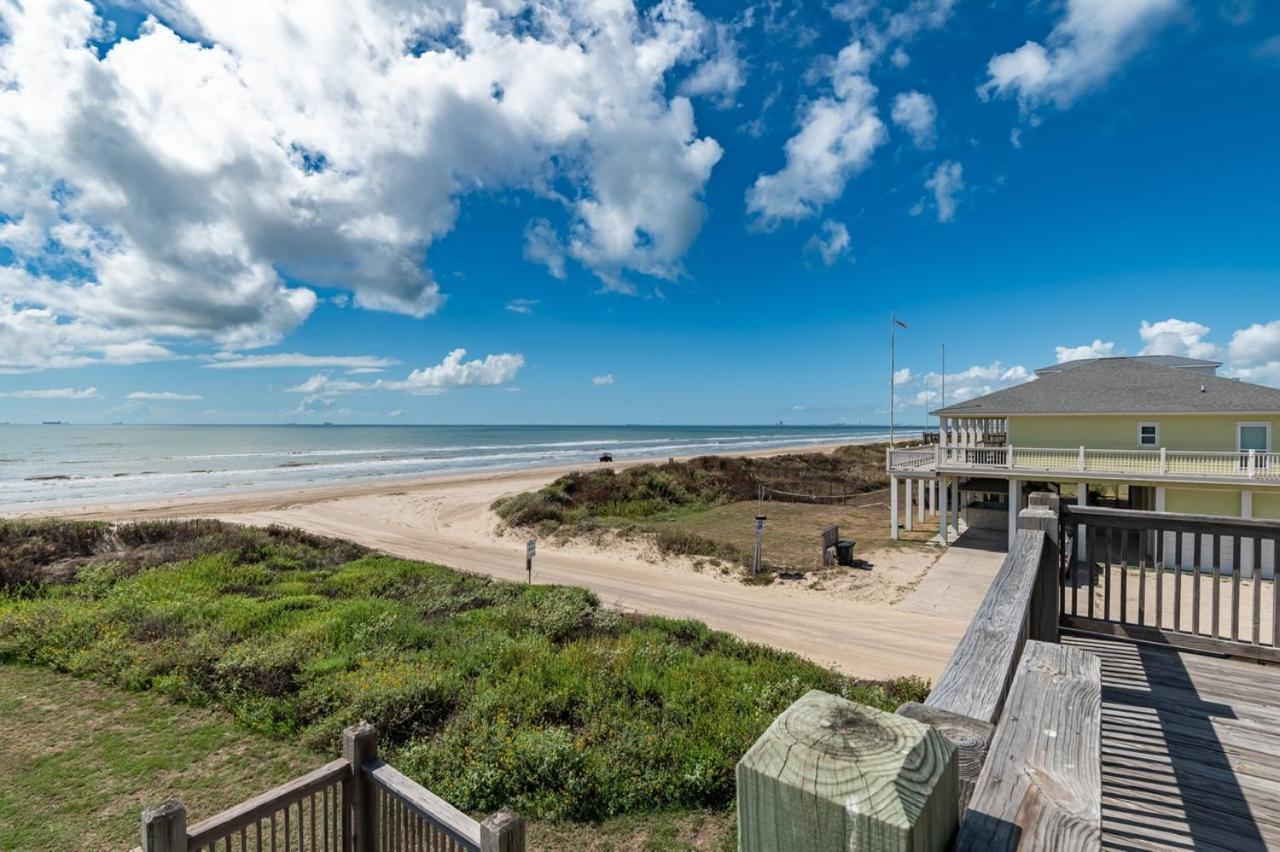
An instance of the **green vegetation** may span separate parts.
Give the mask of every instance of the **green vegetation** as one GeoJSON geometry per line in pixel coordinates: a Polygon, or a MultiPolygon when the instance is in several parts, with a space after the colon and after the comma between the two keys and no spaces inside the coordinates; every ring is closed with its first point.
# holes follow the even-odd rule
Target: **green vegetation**
{"type": "Polygon", "coordinates": [[[851,681],[789,655],[741,642],[695,622],[619,615],[583,589],[505,583],[367,552],[353,545],[277,528],[244,528],[206,521],[123,525],[1,523],[0,528],[0,662],[43,666],[228,712],[249,729],[332,755],[343,727],[363,718],[377,725],[391,762],[468,812],[487,812],[509,805],[533,819],[594,821],[625,814],[725,809],[732,804],[734,763],[779,712],[807,689],[819,688],[887,709],[925,696],[926,684],[911,678],[880,684],[851,681]]]}
{"type": "MultiPolygon", "coordinates": [[[[6,768],[6,783],[0,787],[0,850],[128,849],[137,844],[139,811],[145,805],[180,795],[192,820],[208,817],[238,802],[245,793],[265,791],[316,767],[333,755],[317,755],[299,745],[245,732],[224,714],[172,702],[151,694],[126,692],[44,669],[0,665],[0,765],[6,768]]],[[[536,821],[529,824],[529,848],[551,852],[669,852],[736,849],[732,811],[700,811],[626,816],[594,824],[536,821]]]]}
{"type": "Polygon", "coordinates": [[[605,529],[623,532],[654,532],[654,544],[663,555],[707,556],[729,562],[744,562],[747,553],[741,545],[669,524],[721,505],[757,499],[761,486],[795,494],[860,494],[886,487],[883,445],[850,445],[828,453],[809,453],[754,457],[705,456],[682,462],[640,465],[616,471],[610,468],[568,473],[538,491],[521,493],[495,502],[492,508],[508,526],[527,529],[545,536],[568,536],[588,534],[605,529]]]}

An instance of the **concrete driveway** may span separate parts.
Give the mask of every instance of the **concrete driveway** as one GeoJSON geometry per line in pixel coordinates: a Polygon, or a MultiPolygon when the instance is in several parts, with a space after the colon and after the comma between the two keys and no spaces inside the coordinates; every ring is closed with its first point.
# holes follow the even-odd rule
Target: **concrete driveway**
{"type": "Polygon", "coordinates": [[[965,531],[943,554],[933,566],[917,588],[895,607],[903,611],[942,618],[970,620],[976,611],[1006,556],[1007,536],[1005,532],[972,528],[965,531]]]}

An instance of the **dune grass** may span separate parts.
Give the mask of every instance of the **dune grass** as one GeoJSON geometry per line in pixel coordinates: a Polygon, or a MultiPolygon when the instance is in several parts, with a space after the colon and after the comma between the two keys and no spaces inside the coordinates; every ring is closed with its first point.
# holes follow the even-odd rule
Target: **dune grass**
{"type": "Polygon", "coordinates": [[[756,500],[762,486],[792,493],[859,495],[886,487],[887,479],[883,466],[884,444],[843,446],[830,453],[802,453],[755,457],[710,456],[663,464],[645,464],[616,471],[610,468],[571,472],[540,489],[497,500],[492,507],[506,525],[546,536],[570,537],[604,531],[650,534],[660,554],[709,557],[731,563],[745,564],[750,544],[721,535],[708,535],[685,520],[702,516],[717,507],[756,500]]]}
{"type": "Polygon", "coordinates": [[[695,622],[619,615],[583,589],[504,583],[428,564],[368,553],[353,545],[280,529],[239,528],[211,522],[133,524],[127,526],[0,523],[0,540],[12,545],[0,559],[0,662],[46,667],[228,713],[246,729],[325,754],[335,753],[341,728],[363,718],[378,725],[385,753],[400,769],[467,811],[483,814],[507,805],[536,820],[594,822],[623,815],[723,811],[732,805],[734,763],[779,712],[808,689],[819,688],[887,709],[924,696],[926,685],[912,678],[882,684],[853,681],[787,654],[745,643],[695,622]]]}

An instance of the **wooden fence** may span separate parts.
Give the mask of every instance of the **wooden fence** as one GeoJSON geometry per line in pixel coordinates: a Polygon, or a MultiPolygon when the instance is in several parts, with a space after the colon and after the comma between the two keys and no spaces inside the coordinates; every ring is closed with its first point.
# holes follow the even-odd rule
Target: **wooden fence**
{"type": "Polygon", "coordinates": [[[188,827],[185,809],[176,799],[143,811],[141,852],[525,852],[524,820],[507,809],[478,822],[378,758],[375,728],[363,723],[343,731],[343,757],[188,827]]]}
{"type": "Polygon", "coordinates": [[[1062,626],[1091,633],[1155,642],[1183,648],[1275,662],[1280,660],[1280,586],[1274,579],[1275,564],[1280,555],[1280,522],[1275,521],[1104,508],[1064,506],[1061,514],[1062,536],[1060,583],[1062,626]]]}

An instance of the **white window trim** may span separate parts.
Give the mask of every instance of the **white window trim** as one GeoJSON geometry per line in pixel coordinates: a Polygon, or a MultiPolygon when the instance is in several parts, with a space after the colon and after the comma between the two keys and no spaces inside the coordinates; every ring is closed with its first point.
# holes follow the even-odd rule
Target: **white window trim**
{"type": "Polygon", "coordinates": [[[1137,447],[1144,449],[1158,449],[1160,446],[1160,425],[1158,421],[1140,421],[1137,425],[1137,447]],[[1142,439],[1142,434],[1144,427],[1153,427],[1155,431],[1154,443],[1150,444],[1145,444],[1142,439]]]}
{"type": "Polygon", "coordinates": [[[1245,452],[1242,447],[1241,434],[1242,427],[1260,427],[1265,429],[1266,437],[1266,444],[1265,448],[1262,452],[1271,452],[1272,448],[1272,425],[1270,421],[1237,421],[1236,425],[1237,447],[1237,452],[1245,452]]]}

